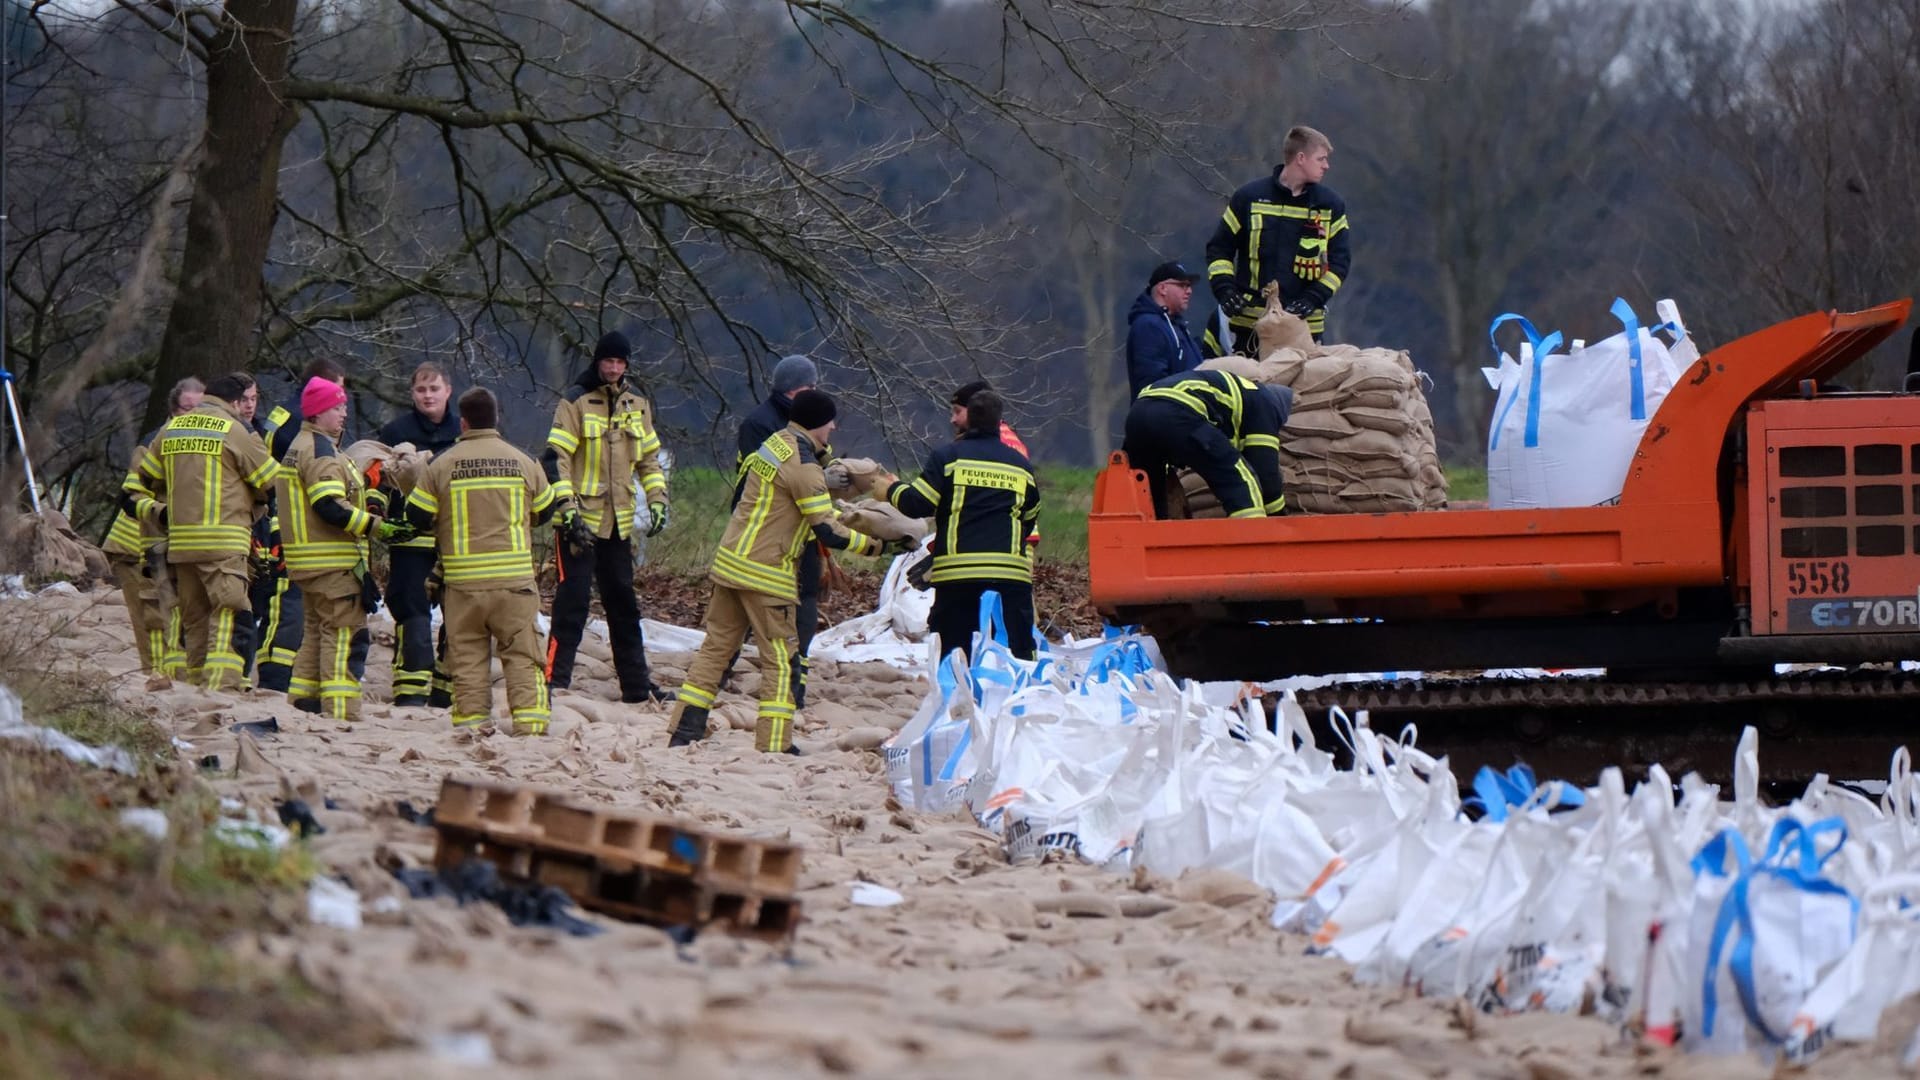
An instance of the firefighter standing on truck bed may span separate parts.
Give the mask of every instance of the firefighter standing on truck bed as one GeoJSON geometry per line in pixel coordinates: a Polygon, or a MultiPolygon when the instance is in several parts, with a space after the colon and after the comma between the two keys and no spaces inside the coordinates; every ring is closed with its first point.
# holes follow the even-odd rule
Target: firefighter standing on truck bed
{"type": "Polygon", "coordinates": [[[169,563],[176,568],[186,658],[184,676],[212,691],[240,687],[244,678],[240,636],[248,613],[248,563],[252,524],[262,511],[278,468],[261,439],[249,429],[234,403],[257,391],[250,375],[234,372],[213,379],[198,407],[169,421],[153,444],[144,448],[123,483],[123,506],[144,522],[153,522],[166,529],[169,563]]]}
{"type": "Polygon", "coordinates": [[[452,722],[457,729],[485,729],[491,718],[491,657],[497,652],[502,665],[514,735],[545,735],[550,719],[549,693],[539,653],[536,619],[539,607],[532,554],[531,527],[545,522],[562,502],[535,461],[500,437],[498,400],[484,387],[464,392],[457,405],[463,432],[453,448],[431,462],[406,503],[407,523],[436,535],[446,583],[441,601],[447,634],[447,662],[453,678],[452,722]]]}
{"type": "Polygon", "coordinates": [[[1279,433],[1291,412],[1291,389],[1261,384],[1229,372],[1199,370],[1162,378],[1141,391],[1126,416],[1123,449],[1131,465],[1147,473],[1157,518],[1167,518],[1167,486],[1171,469],[1192,468],[1205,480],[1230,518],[1278,515],[1286,508],[1279,463],[1279,433]]]}
{"type": "Polygon", "coordinates": [[[965,403],[966,428],[953,443],[935,450],[911,484],[892,478],[884,493],[886,500],[910,517],[933,517],[936,531],[929,580],[935,589],[928,629],[939,638],[942,656],[958,647],[971,659],[972,633],[978,625],[982,597],[990,591],[999,593],[1011,651],[1023,660],[1034,657],[1032,566],[1026,542],[1037,520],[1041,494],[1028,457],[1002,440],[1004,400],[992,390],[978,390],[965,403]]]}
{"type": "Polygon", "coordinates": [[[1263,290],[1269,282],[1278,282],[1280,302],[1288,313],[1304,318],[1316,342],[1323,338],[1327,304],[1348,275],[1351,259],[1348,219],[1343,199],[1321,183],[1330,165],[1331,143],[1323,133],[1304,126],[1291,128],[1283,144],[1283,161],[1270,176],[1248,183],[1233,193],[1206,250],[1210,288],[1233,328],[1234,342],[1217,342],[1211,329],[1206,334],[1215,356],[1232,349],[1251,356],[1254,324],[1264,311],[1263,290]]]}
{"type": "Polygon", "coordinates": [[[308,382],[301,396],[302,421],[288,445],[276,485],[282,551],[289,578],[300,587],[304,600],[304,626],[286,696],[295,707],[346,722],[360,720],[362,692],[352,660],[357,648],[364,656],[367,612],[363,599],[368,571],[365,539],[370,535],[391,544],[412,538],[412,526],[387,522],[366,510],[367,491],[359,471],[336,444],[345,426],[347,395],[340,385],[317,376],[308,382]]]}
{"type": "Polygon", "coordinates": [[[555,532],[558,575],[546,661],[548,684],[555,689],[569,687],[578,646],[586,624],[593,582],[597,580],[611,640],[612,654],[623,702],[665,701],[671,697],[650,679],[633,580],[634,562],[632,535],[636,514],[633,480],[638,475],[651,517],[649,537],[662,532],[668,521],[667,482],[659,461],[660,444],[647,399],[624,385],[631,348],[626,336],[616,331],[605,334],[596,345],[593,360],[557,404],[542,463],[559,499],[572,501],[555,532]]]}
{"type": "Polygon", "coordinates": [[[804,545],[814,541],[855,554],[877,553],[882,542],[844,527],[836,520],[820,459],[836,424],[837,408],[831,396],[812,389],[796,395],[789,406],[788,426],[768,437],[747,461],[745,486],[714,557],[709,576],[714,587],[705,618],[706,637],[688,669],[672,714],[670,746],[682,746],[703,738],[721,679],[749,629],[759,645],[761,676],[755,747],[762,752],[799,753],[790,742],[794,711],[792,669],[796,643],[795,610],[798,600],[796,565],[804,545]]]}

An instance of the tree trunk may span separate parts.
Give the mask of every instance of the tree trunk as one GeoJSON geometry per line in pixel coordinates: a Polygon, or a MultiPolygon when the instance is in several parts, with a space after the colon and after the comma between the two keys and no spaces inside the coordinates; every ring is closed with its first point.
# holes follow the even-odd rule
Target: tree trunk
{"type": "Polygon", "coordinates": [[[278,167],[283,143],[297,116],[278,92],[288,73],[296,0],[227,0],[221,28],[207,40],[205,129],[201,157],[195,172],[178,285],[162,338],[154,380],[141,430],[150,430],[165,418],[166,389],[190,374],[207,379],[230,370],[248,370],[255,353],[263,290],[263,273],[277,209],[278,167]]]}

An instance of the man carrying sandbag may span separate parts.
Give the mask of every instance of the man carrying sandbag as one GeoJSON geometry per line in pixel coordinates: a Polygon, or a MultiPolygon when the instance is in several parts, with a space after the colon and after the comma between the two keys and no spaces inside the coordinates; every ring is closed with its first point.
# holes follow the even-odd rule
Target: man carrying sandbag
{"type": "MultiPolygon", "coordinates": [[[[730,512],[738,506],[747,485],[748,463],[767,439],[788,426],[793,399],[801,393],[816,388],[819,378],[817,366],[808,356],[796,354],[782,358],[771,372],[771,395],[742,420],[737,434],[736,479],[729,506],[730,512]]],[[[804,708],[809,666],[808,654],[819,624],[819,600],[825,557],[819,542],[806,541],[796,565],[797,605],[795,619],[798,644],[794,654],[792,699],[796,709],[804,708]]],[[[821,452],[823,466],[833,458],[830,446],[821,452]]]]}
{"type": "Polygon", "coordinates": [[[672,716],[670,746],[682,746],[706,737],[709,716],[728,665],[750,630],[759,646],[761,676],[755,745],[763,753],[796,753],[791,744],[791,725],[794,714],[792,660],[797,642],[794,614],[798,600],[796,565],[802,544],[810,540],[855,554],[878,553],[880,542],[844,527],[836,520],[820,458],[837,423],[837,405],[827,393],[811,390],[797,394],[790,403],[788,424],[768,438],[746,462],[747,480],[715,555],[709,576],[714,588],[705,617],[706,636],[677,693],[672,716]]]}
{"type": "MultiPolygon", "coordinates": [[[[1247,184],[1234,192],[1206,249],[1210,288],[1233,328],[1233,351],[1246,353],[1252,345],[1253,327],[1265,310],[1262,293],[1269,283],[1278,283],[1280,302],[1287,313],[1305,319],[1315,341],[1323,339],[1327,304],[1348,275],[1351,259],[1347,214],[1342,198],[1321,183],[1330,166],[1331,142],[1324,134],[1310,127],[1296,126],[1289,131],[1283,144],[1283,161],[1270,175],[1247,184]]],[[[1214,342],[1216,352],[1224,351],[1229,342],[1214,342]]]]}
{"type": "Polygon", "coordinates": [[[1032,572],[1026,543],[1039,514],[1040,492],[1028,455],[1008,445],[1001,436],[1005,401],[995,392],[985,389],[974,392],[965,404],[966,426],[955,442],[935,450],[912,483],[883,475],[885,499],[908,516],[934,518],[937,531],[928,579],[935,589],[928,629],[939,638],[942,656],[957,648],[971,658],[972,635],[978,625],[981,599],[988,590],[1000,593],[1012,654],[1026,660],[1034,656],[1032,572]]]}
{"type": "Polygon", "coordinates": [[[1171,470],[1190,467],[1205,480],[1230,518],[1259,517],[1280,514],[1286,505],[1279,465],[1279,433],[1291,412],[1292,394],[1286,387],[1265,386],[1226,371],[1202,370],[1170,376],[1147,386],[1126,415],[1123,449],[1132,465],[1147,473],[1157,518],[1167,518],[1167,484],[1171,470]]]}

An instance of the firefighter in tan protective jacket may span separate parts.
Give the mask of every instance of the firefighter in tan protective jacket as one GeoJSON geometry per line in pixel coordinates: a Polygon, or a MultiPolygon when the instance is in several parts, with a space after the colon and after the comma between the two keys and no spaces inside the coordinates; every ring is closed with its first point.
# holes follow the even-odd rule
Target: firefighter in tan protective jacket
{"type": "MultiPolygon", "coordinates": [[[[124,508],[116,512],[102,550],[107,555],[128,610],[143,673],[163,677],[147,687],[156,690],[181,673],[185,658],[180,642],[178,607],[174,603],[162,546],[166,533],[153,521],[142,522],[124,508]]],[[[198,406],[206,387],[198,378],[188,377],[179,381],[168,394],[169,417],[176,417],[198,406]]],[[[157,429],[134,448],[132,465],[137,468],[142,450],[154,442],[162,429],[157,429]]]]}
{"type": "Polygon", "coordinates": [[[453,678],[452,724],[461,729],[485,729],[492,715],[490,657],[497,650],[502,665],[514,735],[543,735],[550,720],[549,692],[540,661],[536,621],[540,601],[535,584],[530,528],[547,520],[562,503],[534,460],[499,436],[497,398],[483,387],[464,392],[457,404],[463,433],[452,448],[433,460],[406,502],[407,522],[420,531],[435,534],[445,579],[441,602],[446,628],[446,661],[453,678]]]}
{"type": "Polygon", "coordinates": [[[633,584],[634,556],[632,541],[637,509],[633,486],[637,477],[649,507],[649,537],[662,532],[668,521],[667,479],[659,461],[660,443],[647,399],[625,384],[631,347],[625,335],[609,331],[596,345],[593,361],[558,402],[542,461],[558,500],[572,500],[555,529],[558,574],[546,660],[547,683],[555,689],[570,687],[576,652],[587,621],[593,582],[598,580],[622,702],[667,701],[668,694],[653,683],[645,655],[639,607],[633,584]]]}
{"type": "Polygon", "coordinates": [[[411,539],[414,530],[405,524],[388,522],[367,511],[367,488],[357,467],[335,444],[345,426],[347,395],[338,383],[317,376],[308,381],[301,395],[302,421],[284,455],[276,488],[282,551],[289,579],[303,594],[303,629],[286,697],[297,708],[347,722],[360,720],[362,695],[353,654],[366,652],[366,610],[363,600],[368,572],[366,539],[371,536],[390,543],[411,539]]]}
{"type": "Polygon", "coordinates": [[[258,392],[250,375],[236,372],[213,379],[198,407],[168,421],[152,444],[143,448],[123,483],[123,507],[141,521],[154,523],[166,530],[168,563],[175,567],[185,652],[184,677],[211,690],[240,688],[245,680],[238,633],[247,633],[240,619],[249,612],[248,571],[252,523],[264,511],[267,495],[278,468],[262,440],[251,430],[233,403],[258,392]]]}
{"type": "Polygon", "coordinates": [[[824,451],[837,421],[834,399],[815,389],[794,396],[785,426],[743,459],[744,487],[711,566],[712,595],[705,619],[705,638],[676,696],[670,746],[681,746],[703,738],[721,679],[749,629],[758,643],[761,673],[755,746],[760,751],[794,753],[790,730],[794,712],[792,672],[797,644],[795,612],[798,601],[796,568],[803,546],[813,541],[854,554],[877,554],[882,542],[844,527],[836,519],[818,455],[824,451]]]}

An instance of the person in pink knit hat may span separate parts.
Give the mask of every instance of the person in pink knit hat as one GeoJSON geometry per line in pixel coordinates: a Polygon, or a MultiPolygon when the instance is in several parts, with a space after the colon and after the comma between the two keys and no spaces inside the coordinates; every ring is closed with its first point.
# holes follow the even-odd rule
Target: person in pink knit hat
{"type": "Polygon", "coordinates": [[[371,536],[390,544],[412,539],[412,528],[402,523],[390,523],[366,510],[366,486],[359,472],[337,445],[345,424],[348,396],[339,384],[317,376],[308,381],[301,394],[302,425],[287,449],[276,484],[283,555],[289,576],[305,596],[304,629],[287,694],[296,708],[351,723],[361,716],[361,687],[350,662],[355,638],[365,634],[366,612],[361,600],[367,568],[366,539],[371,536]]]}

